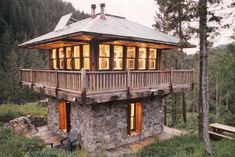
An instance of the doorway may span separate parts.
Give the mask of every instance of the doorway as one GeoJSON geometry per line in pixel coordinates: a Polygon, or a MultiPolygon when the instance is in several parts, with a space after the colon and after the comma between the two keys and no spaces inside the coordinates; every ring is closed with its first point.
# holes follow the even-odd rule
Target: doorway
{"type": "Polygon", "coordinates": [[[70,125],[70,103],[63,100],[60,100],[58,103],[59,119],[59,129],[66,133],[70,131],[71,126],[70,125]]]}

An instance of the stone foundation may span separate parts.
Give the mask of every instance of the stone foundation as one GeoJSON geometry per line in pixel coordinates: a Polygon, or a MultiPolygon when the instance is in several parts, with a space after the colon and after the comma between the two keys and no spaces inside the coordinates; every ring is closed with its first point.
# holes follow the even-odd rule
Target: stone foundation
{"type": "MultiPolygon", "coordinates": [[[[137,101],[142,103],[142,133],[138,135],[128,135],[127,126],[127,105],[128,103],[124,101],[120,102],[113,102],[102,104],[97,104],[81,106],[81,105],[75,103],[71,103],[71,112],[70,116],[71,122],[71,130],[75,129],[78,133],[80,142],[82,147],[90,151],[97,151],[111,148],[127,143],[133,142],[137,140],[157,134],[163,132],[163,125],[164,117],[163,109],[161,105],[161,97],[157,97],[153,98],[146,98],[137,101]]],[[[49,102],[48,123],[49,127],[53,130],[60,133],[59,128],[58,106],[56,100],[51,99],[49,102]]]]}

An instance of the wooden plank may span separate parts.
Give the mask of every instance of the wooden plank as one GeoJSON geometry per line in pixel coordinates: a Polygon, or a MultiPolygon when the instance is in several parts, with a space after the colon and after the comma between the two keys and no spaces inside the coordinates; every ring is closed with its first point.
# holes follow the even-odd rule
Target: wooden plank
{"type": "Polygon", "coordinates": [[[67,130],[67,126],[66,128],[67,124],[67,120],[66,109],[66,102],[61,100],[61,101],[58,102],[58,106],[59,116],[59,128],[62,130],[67,130]]]}
{"type": "Polygon", "coordinates": [[[234,140],[235,140],[234,138],[229,136],[218,133],[210,131],[208,132],[210,133],[208,134],[213,135],[227,139],[234,140]]]}
{"type": "Polygon", "coordinates": [[[137,102],[136,105],[136,133],[141,133],[142,129],[142,104],[139,102],[137,102]]]}

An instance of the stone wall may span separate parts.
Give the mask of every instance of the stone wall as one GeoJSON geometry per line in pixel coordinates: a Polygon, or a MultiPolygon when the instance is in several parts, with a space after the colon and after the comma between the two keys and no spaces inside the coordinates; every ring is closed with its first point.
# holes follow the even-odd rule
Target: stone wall
{"type": "MultiPolygon", "coordinates": [[[[81,106],[81,105],[75,103],[71,103],[71,112],[70,116],[71,120],[71,130],[76,130],[82,147],[90,151],[98,151],[104,149],[112,148],[123,144],[131,142],[150,136],[157,134],[163,131],[163,125],[164,117],[163,109],[161,105],[161,98],[159,97],[152,98],[154,99],[148,98],[142,99],[137,101],[142,103],[142,133],[139,135],[129,136],[127,130],[127,105],[128,103],[124,101],[120,102],[111,102],[103,104],[97,104],[81,106]]],[[[51,100],[49,104],[48,124],[50,128],[59,133],[59,128],[58,121],[59,117],[57,104],[55,104],[56,101],[51,100]]]]}
{"type": "Polygon", "coordinates": [[[114,103],[106,104],[100,104],[92,105],[93,119],[94,123],[93,128],[93,133],[95,144],[96,150],[100,150],[115,147],[123,144],[128,143],[150,136],[157,134],[163,131],[163,127],[164,115],[163,110],[161,104],[161,98],[157,97],[151,100],[150,98],[146,99],[142,99],[137,101],[142,103],[142,134],[132,136],[128,135],[127,126],[128,122],[127,121],[127,104],[129,103],[123,102],[114,103]]]}
{"type": "Polygon", "coordinates": [[[58,103],[56,99],[50,98],[48,102],[48,112],[47,116],[48,126],[50,129],[51,130],[57,132],[59,132],[59,118],[58,107],[58,103]]]}

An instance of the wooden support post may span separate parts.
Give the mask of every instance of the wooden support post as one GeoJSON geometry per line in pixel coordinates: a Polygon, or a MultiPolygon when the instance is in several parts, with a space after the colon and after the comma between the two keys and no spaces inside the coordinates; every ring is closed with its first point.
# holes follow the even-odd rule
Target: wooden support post
{"type": "Polygon", "coordinates": [[[59,87],[58,76],[58,69],[56,69],[55,72],[56,85],[55,90],[56,95],[57,95],[57,91],[59,87]]]}
{"type": "Polygon", "coordinates": [[[31,87],[31,91],[33,88],[33,69],[31,69],[30,72],[30,77],[31,87]]]}
{"type": "Polygon", "coordinates": [[[174,73],[173,72],[173,68],[171,68],[170,73],[170,87],[172,91],[173,89],[173,82],[174,76],[173,78],[174,73]]]}
{"type": "Polygon", "coordinates": [[[84,106],[86,103],[86,95],[87,85],[86,70],[87,69],[83,68],[81,70],[81,90],[82,88],[81,97],[81,102],[84,106]]]}
{"type": "Polygon", "coordinates": [[[129,93],[131,86],[131,78],[130,69],[127,69],[126,72],[127,73],[126,77],[127,87],[129,93]]]}

